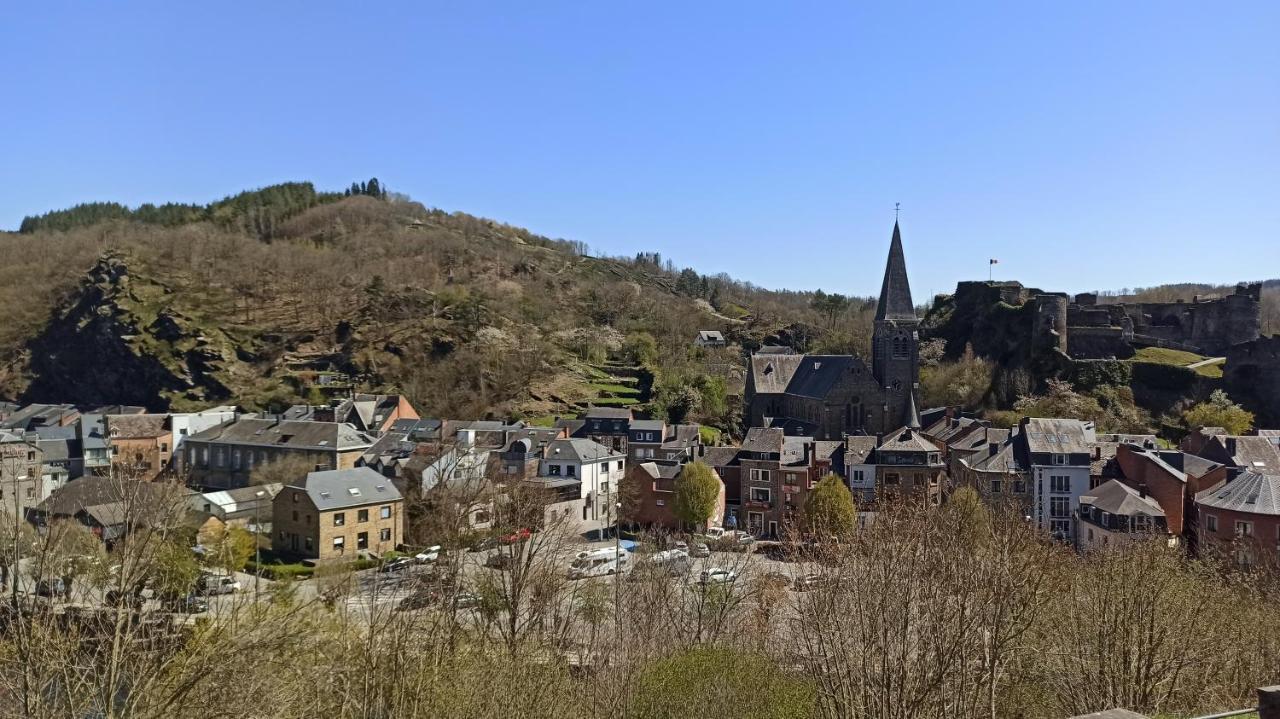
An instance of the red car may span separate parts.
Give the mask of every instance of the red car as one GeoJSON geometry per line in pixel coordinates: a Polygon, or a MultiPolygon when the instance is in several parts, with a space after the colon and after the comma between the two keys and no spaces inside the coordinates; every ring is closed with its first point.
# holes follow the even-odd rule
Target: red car
{"type": "Polygon", "coordinates": [[[524,541],[529,539],[531,535],[531,531],[526,528],[521,528],[516,531],[508,535],[502,536],[499,540],[504,544],[508,544],[508,545],[524,541]]]}

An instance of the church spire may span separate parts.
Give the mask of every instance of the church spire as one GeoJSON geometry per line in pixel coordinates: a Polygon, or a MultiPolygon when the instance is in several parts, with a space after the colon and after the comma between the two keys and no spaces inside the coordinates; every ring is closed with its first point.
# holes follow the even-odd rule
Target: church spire
{"type": "Polygon", "coordinates": [[[914,396],[914,392],[909,392],[908,407],[906,415],[905,427],[912,429],[921,429],[921,422],[914,396]]]}
{"type": "Polygon", "coordinates": [[[895,219],[890,250],[875,317],[875,321],[892,320],[915,320],[916,318],[909,286],[901,237],[898,223],[895,219]]]}

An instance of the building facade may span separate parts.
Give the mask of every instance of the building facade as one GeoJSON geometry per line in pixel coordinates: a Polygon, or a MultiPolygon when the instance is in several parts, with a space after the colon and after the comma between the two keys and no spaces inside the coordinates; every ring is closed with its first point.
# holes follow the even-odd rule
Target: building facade
{"type": "Polygon", "coordinates": [[[299,481],[286,484],[272,501],[272,549],[282,555],[319,560],[355,559],[363,553],[379,557],[403,543],[404,517],[402,496],[388,479],[366,467],[312,472],[299,481]]]}

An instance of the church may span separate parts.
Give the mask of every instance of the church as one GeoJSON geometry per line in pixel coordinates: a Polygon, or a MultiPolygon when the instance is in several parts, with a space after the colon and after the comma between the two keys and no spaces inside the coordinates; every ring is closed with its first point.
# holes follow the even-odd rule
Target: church
{"type": "Polygon", "coordinates": [[[899,225],[895,220],[888,258],[874,322],[873,345],[870,369],[862,358],[846,355],[806,355],[759,353],[750,356],[744,394],[746,427],[780,427],[789,435],[811,436],[817,439],[840,440],[847,434],[883,434],[904,426],[919,426],[915,394],[919,383],[918,324],[909,286],[899,225]]]}

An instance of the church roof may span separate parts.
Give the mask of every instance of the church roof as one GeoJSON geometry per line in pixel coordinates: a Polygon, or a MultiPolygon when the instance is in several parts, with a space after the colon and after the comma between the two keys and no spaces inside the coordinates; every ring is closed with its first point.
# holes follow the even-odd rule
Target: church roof
{"type": "Polygon", "coordinates": [[[758,393],[783,393],[820,399],[824,399],[843,374],[860,365],[860,361],[849,355],[762,355],[756,354],[751,356],[753,388],[758,393]]]}
{"type": "Polygon", "coordinates": [[[910,290],[900,232],[898,224],[895,220],[890,250],[876,313],[875,320],[915,320],[916,316],[910,290]]]}

